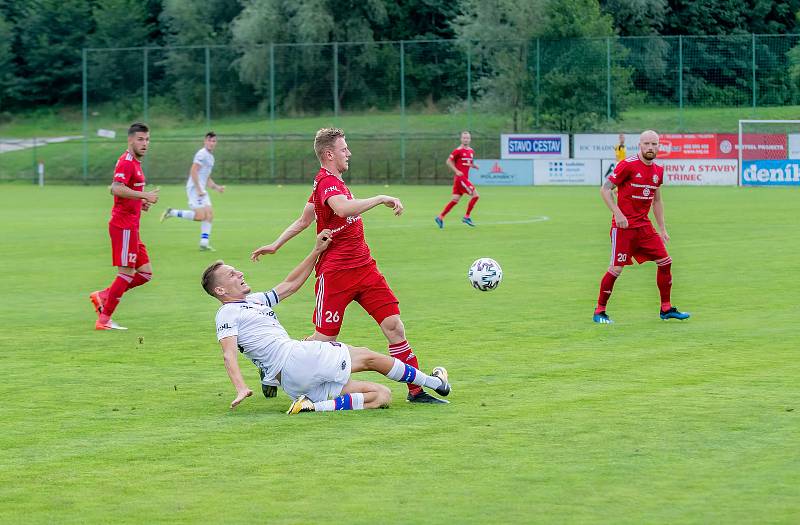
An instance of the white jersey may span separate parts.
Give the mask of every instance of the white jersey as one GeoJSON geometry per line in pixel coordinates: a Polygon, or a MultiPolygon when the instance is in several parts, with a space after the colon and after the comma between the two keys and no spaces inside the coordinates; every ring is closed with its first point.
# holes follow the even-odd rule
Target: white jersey
{"type": "MultiPolygon", "coordinates": [[[[213,154],[203,147],[194,155],[193,164],[197,164],[200,166],[198,170],[198,181],[202,190],[205,191],[207,183],[213,169],[215,161],[213,154]]],[[[194,183],[190,174],[188,178],[186,186],[187,190],[194,188],[194,183]]]]}
{"type": "Polygon", "coordinates": [[[279,298],[274,289],[268,292],[251,294],[242,301],[224,303],[215,316],[217,340],[236,335],[239,350],[257,366],[264,374],[263,382],[272,382],[284,366],[290,354],[297,344],[288,334],[280,323],[271,307],[279,303],[279,298]]]}

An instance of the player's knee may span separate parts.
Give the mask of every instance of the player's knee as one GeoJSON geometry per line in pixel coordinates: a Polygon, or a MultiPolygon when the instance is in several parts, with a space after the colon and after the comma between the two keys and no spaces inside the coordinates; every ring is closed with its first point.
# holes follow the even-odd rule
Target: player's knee
{"type": "Polygon", "coordinates": [[[623,272],[624,266],[610,266],[608,271],[618,276],[623,272]]]}

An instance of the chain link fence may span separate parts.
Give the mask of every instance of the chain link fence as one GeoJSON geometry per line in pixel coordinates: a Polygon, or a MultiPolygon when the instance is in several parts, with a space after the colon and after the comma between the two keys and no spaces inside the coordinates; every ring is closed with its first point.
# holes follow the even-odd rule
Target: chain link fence
{"type": "Polygon", "coordinates": [[[313,44],[272,44],[248,48],[225,46],[156,47],[83,50],[83,137],[46,145],[40,138],[38,150],[0,153],[0,180],[38,180],[37,166],[43,162],[48,182],[106,183],[116,158],[125,148],[125,128],[131,121],[146,121],[152,128],[152,147],[145,164],[149,180],[160,183],[182,182],[186,178],[194,152],[201,147],[204,132],[213,128],[219,135],[215,178],[232,181],[282,183],[310,182],[317,168],[312,146],[313,133],[322,126],[343,126],[354,154],[350,176],[356,182],[449,183],[450,174],[443,163],[464,129],[472,130],[477,157],[497,157],[501,131],[619,132],[625,128],[625,113],[660,107],[671,115],[664,132],[712,130],[685,128],[684,112],[696,108],[738,108],[751,111],[741,117],[754,117],[758,108],[800,104],[800,35],[736,35],[732,36],[625,37],[493,42],[450,40],[313,44]],[[116,132],[115,138],[97,136],[100,129],[116,132]]]}

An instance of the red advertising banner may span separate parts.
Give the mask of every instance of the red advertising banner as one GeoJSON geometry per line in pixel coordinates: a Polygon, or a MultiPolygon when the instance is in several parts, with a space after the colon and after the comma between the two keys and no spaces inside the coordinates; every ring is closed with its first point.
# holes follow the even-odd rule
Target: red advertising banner
{"type": "MultiPolygon", "coordinates": [[[[788,155],[788,139],[786,134],[744,133],[742,139],[744,144],[743,155],[743,160],[772,160],[787,159],[788,155]]],[[[717,134],[718,144],[718,158],[738,158],[738,147],[733,146],[738,143],[738,134],[717,134]]]]}
{"type": "Polygon", "coordinates": [[[708,158],[717,158],[717,136],[714,134],[662,134],[660,137],[659,152],[658,157],[666,159],[670,158],[685,159],[708,158]]]}

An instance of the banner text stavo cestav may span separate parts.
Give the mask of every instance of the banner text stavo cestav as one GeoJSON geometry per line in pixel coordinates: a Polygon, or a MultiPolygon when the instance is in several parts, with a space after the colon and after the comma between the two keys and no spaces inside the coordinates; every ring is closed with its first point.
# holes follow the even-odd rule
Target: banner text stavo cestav
{"type": "Polygon", "coordinates": [[[569,136],[566,134],[501,134],[501,159],[535,159],[540,158],[565,159],[569,157],[569,136]]]}

